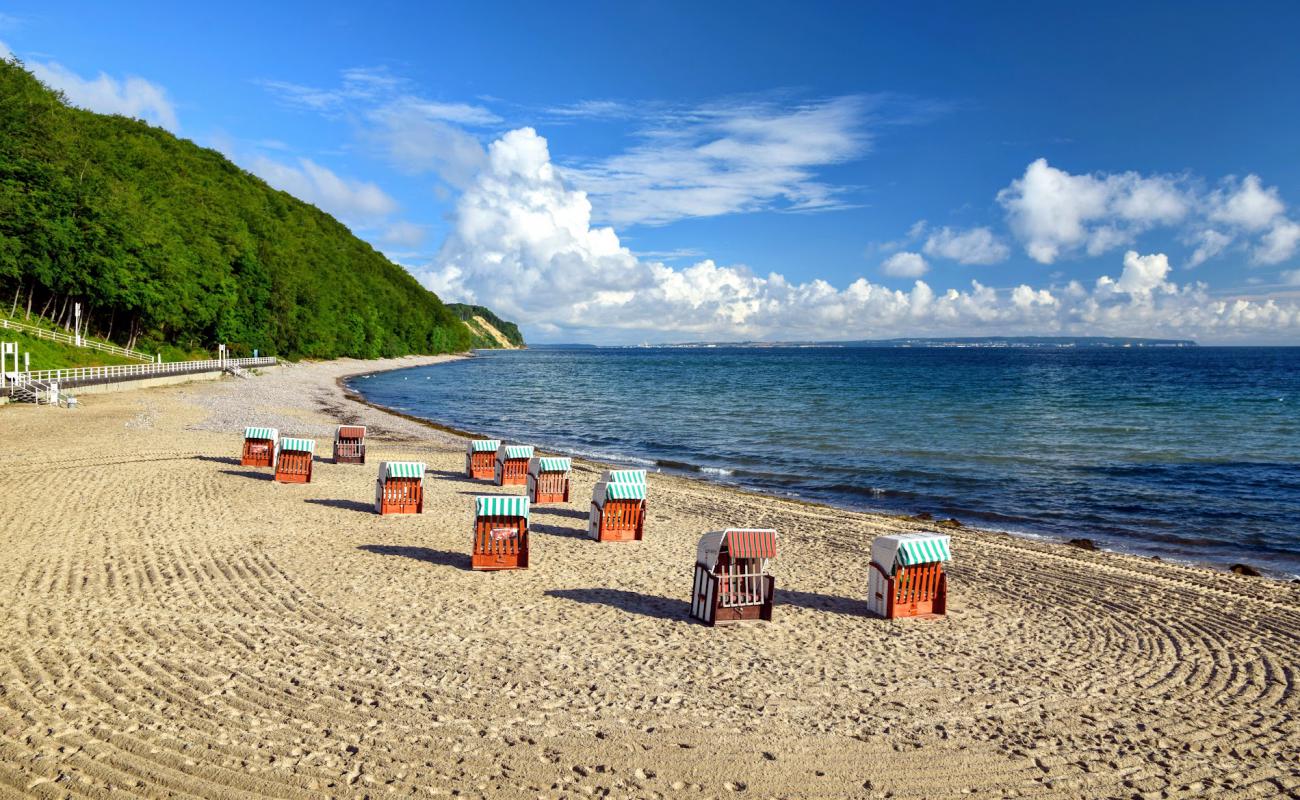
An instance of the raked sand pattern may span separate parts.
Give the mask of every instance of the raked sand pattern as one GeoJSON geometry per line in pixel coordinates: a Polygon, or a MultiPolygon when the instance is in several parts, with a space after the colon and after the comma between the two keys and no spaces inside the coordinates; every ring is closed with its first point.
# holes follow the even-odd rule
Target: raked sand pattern
{"type": "Polygon", "coordinates": [[[534,509],[532,570],[491,575],[469,572],[470,497],[501,490],[463,478],[463,444],[451,436],[345,400],[334,379],[382,364],[340,362],[283,369],[256,379],[88,397],[77,411],[24,407],[0,409],[0,796],[72,797],[585,796],[642,797],[1283,796],[1300,791],[1300,587],[967,530],[955,532],[948,619],[889,623],[864,616],[869,539],[911,523],[754,496],[675,478],[652,475],[646,542],[598,545],[582,536],[595,467],[575,464],[573,505],[534,509]],[[782,535],[774,622],[712,630],[686,620],[694,546],[701,533],[728,524],[773,527],[782,535]],[[243,425],[262,424],[317,439],[322,455],[337,420],[372,426],[366,467],[317,463],[311,485],[280,485],[236,460],[243,425]],[[421,460],[431,465],[423,517],[377,517],[370,509],[380,460],[421,460]]]}

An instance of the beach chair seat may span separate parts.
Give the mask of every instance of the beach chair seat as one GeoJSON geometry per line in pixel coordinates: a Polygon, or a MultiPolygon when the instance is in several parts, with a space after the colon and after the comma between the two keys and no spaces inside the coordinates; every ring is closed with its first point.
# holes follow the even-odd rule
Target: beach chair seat
{"type": "Polygon", "coordinates": [[[265,427],[246,427],[245,431],[241,457],[241,465],[255,467],[272,467],[275,462],[276,449],[279,439],[277,429],[265,427]]]}
{"type": "Polygon", "coordinates": [[[571,459],[566,457],[534,457],[528,461],[527,484],[527,494],[532,504],[567,503],[569,498],[571,459]]]}
{"type": "Polygon", "coordinates": [[[534,455],[534,448],[530,445],[507,445],[503,444],[498,447],[494,467],[494,475],[495,483],[499,486],[517,485],[522,486],[527,486],[528,466],[534,455]]]}
{"type": "Polygon", "coordinates": [[[472,479],[495,479],[496,455],[501,444],[500,440],[485,439],[483,440],[472,440],[467,444],[466,471],[467,476],[472,479]]]}
{"type": "Polygon", "coordinates": [[[936,533],[920,532],[876,537],[872,544],[868,584],[868,609],[874,614],[889,619],[938,617],[946,614],[947,578],[943,565],[951,559],[950,536],[936,533]]]}
{"type": "Polygon", "coordinates": [[[527,497],[519,496],[491,495],[475,497],[475,510],[474,533],[471,565],[473,570],[494,570],[527,569],[529,565],[529,502],[527,497]]]}
{"type": "Polygon", "coordinates": [[[281,439],[275,461],[275,480],[284,483],[310,483],[314,456],[315,440],[285,437],[281,439]]]}
{"type": "Polygon", "coordinates": [[[594,488],[589,514],[589,537],[597,541],[639,541],[643,539],[646,513],[646,488],[644,484],[599,482],[594,488]]]}
{"type": "Polygon", "coordinates": [[[691,601],[691,616],[710,626],[750,620],[772,620],[776,580],[768,571],[770,561],[775,559],[777,551],[777,533],[770,529],[737,529],[706,533],[697,545],[697,559],[691,601]]]}
{"type": "Polygon", "coordinates": [[[423,512],[423,480],[427,465],[420,462],[381,462],[376,483],[375,506],[376,512],[381,515],[394,514],[419,514],[423,512]]]}
{"type": "Polygon", "coordinates": [[[333,459],[335,463],[342,463],[365,464],[365,446],[366,427],[354,425],[339,425],[337,429],[333,449],[333,459]]]}

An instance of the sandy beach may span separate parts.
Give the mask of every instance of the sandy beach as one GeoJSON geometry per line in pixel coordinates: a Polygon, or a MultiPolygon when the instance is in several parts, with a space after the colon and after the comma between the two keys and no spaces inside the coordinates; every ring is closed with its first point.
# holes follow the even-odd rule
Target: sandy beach
{"type": "Polygon", "coordinates": [[[348,400],[336,380],[348,374],[437,361],[410,358],[386,362],[342,361],[280,368],[256,378],[85,397],[79,410],[7,406],[0,414],[0,796],[73,797],[808,797],[1268,797],[1300,792],[1300,589],[1298,585],[970,530],[954,530],[949,615],[940,621],[884,621],[866,616],[867,555],[873,535],[922,527],[922,523],[759,496],[676,477],[651,475],[646,542],[598,545],[583,536],[596,465],[576,464],[571,505],[534,509],[532,570],[490,574],[469,571],[471,496],[504,490],[463,477],[464,443],[454,435],[348,400]],[[774,621],[712,629],[687,620],[694,547],[701,533],[731,524],[776,528],[781,536],[774,621]],[[319,440],[311,484],[281,485],[238,462],[242,428],[252,423],[319,440]],[[429,463],[424,515],[378,517],[372,509],[376,464],[395,458],[429,463]],[[367,466],[328,464],[329,442],[338,421],[366,424],[371,433],[367,466]]]}

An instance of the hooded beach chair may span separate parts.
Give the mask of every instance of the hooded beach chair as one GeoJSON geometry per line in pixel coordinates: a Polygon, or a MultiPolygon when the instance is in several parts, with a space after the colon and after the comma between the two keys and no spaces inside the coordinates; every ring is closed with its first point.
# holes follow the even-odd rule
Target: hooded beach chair
{"type": "Polygon", "coordinates": [[[934,533],[907,533],[876,537],[872,544],[868,588],[868,609],[876,615],[890,619],[909,617],[933,617],[946,614],[947,578],[942,564],[951,560],[950,536],[934,533]]]}
{"type": "Polygon", "coordinates": [[[315,440],[285,437],[280,440],[275,462],[275,480],[284,483],[309,483],[311,479],[315,444],[315,440]]]}
{"type": "Polygon", "coordinates": [[[278,439],[278,432],[275,428],[261,427],[246,427],[240,465],[258,467],[272,467],[275,462],[275,456],[278,439]]]}
{"type": "Polygon", "coordinates": [[[419,462],[381,462],[376,483],[375,506],[377,514],[418,514],[423,512],[423,480],[427,465],[419,462]]]}
{"type": "Polygon", "coordinates": [[[605,470],[600,479],[601,482],[638,484],[644,487],[647,483],[647,472],[643,469],[617,469],[615,470],[605,470]]]}
{"type": "Polygon", "coordinates": [[[333,448],[333,459],[335,463],[344,463],[365,464],[365,445],[366,427],[354,425],[338,425],[333,448]]]}
{"type": "Polygon", "coordinates": [[[501,442],[497,440],[486,439],[488,440],[472,440],[467,444],[466,475],[472,479],[495,479],[495,470],[496,454],[501,442]]]}
{"type": "Polygon", "coordinates": [[[567,457],[534,457],[529,460],[527,479],[527,494],[532,504],[553,503],[568,503],[569,497],[571,459],[567,457]]]}
{"type": "Polygon", "coordinates": [[[710,626],[744,620],[771,620],[775,587],[774,577],[768,573],[769,562],[777,556],[777,533],[770,529],[728,529],[705,534],[698,543],[690,615],[710,626]]]}
{"type": "Polygon", "coordinates": [[[603,481],[595,485],[589,515],[589,537],[598,541],[638,541],[643,540],[646,502],[646,487],[644,483],[624,483],[603,481]]]}
{"type": "Polygon", "coordinates": [[[474,538],[471,565],[474,570],[528,569],[529,563],[529,500],[525,496],[489,495],[475,498],[474,538]]]}
{"type": "Polygon", "coordinates": [[[495,483],[499,486],[519,485],[523,486],[527,484],[528,465],[534,454],[534,447],[530,445],[503,445],[498,448],[495,461],[495,483]]]}

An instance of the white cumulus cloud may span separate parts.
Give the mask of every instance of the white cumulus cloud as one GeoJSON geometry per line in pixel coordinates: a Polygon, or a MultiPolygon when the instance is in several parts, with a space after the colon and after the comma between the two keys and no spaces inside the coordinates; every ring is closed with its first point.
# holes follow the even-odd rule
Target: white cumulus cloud
{"type": "Polygon", "coordinates": [[[1009,255],[1010,249],[987,227],[976,227],[963,232],[944,227],[930,235],[924,244],[923,251],[928,256],[953,260],[963,264],[975,264],[986,265],[1004,261],[1009,255]]]}
{"type": "Polygon", "coordinates": [[[819,278],[796,284],[777,272],[761,276],[741,266],[725,266],[706,259],[681,269],[634,256],[611,227],[592,227],[592,205],[585,192],[571,188],[551,162],[546,141],[528,128],[508,132],[489,147],[484,167],[458,201],[451,233],[434,262],[416,274],[447,299],[479,301],[551,338],[583,338],[605,341],[778,338],[835,339],[914,335],[1054,333],[1209,337],[1216,340],[1293,337],[1300,332],[1300,307],[1290,302],[1213,298],[1203,284],[1174,285],[1166,255],[1127,253],[1119,278],[1104,277],[1090,290],[1077,283],[1059,287],[1016,286],[1001,291],[973,280],[968,288],[937,291],[918,278],[908,290],[893,290],[860,278],[840,289],[819,278]]]}
{"type": "Polygon", "coordinates": [[[287,164],[260,155],[252,160],[249,169],[275,187],[316,206],[351,225],[366,225],[397,211],[398,203],[374,183],[345,178],[307,158],[299,158],[296,164],[287,164]]]}
{"type": "Polygon", "coordinates": [[[1167,225],[1181,221],[1189,212],[1193,200],[1176,179],[1165,176],[1144,177],[1135,172],[1097,175],[1075,175],[1053,167],[1041,158],[1029,164],[1023,176],[998,193],[997,199],[1006,210],[1009,225],[1033,260],[1048,264],[1073,251],[1083,249],[1090,255],[1096,255],[1131,241],[1139,233],[1157,224],[1167,225]]]}
{"type": "MultiPolygon", "coordinates": [[[[174,132],[180,129],[175,108],[163,86],[140,77],[130,76],[118,79],[101,72],[95,78],[84,78],[56,61],[25,61],[25,66],[43,83],[62,92],[71,104],[96,112],[134,117],[174,132]]],[[[0,58],[7,59],[13,57],[12,51],[0,41],[0,58]]]]}
{"type": "Polygon", "coordinates": [[[882,263],[882,271],[888,275],[898,277],[920,277],[928,271],[929,265],[921,254],[907,251],[902,251],[892,255],[882,263]]]}

